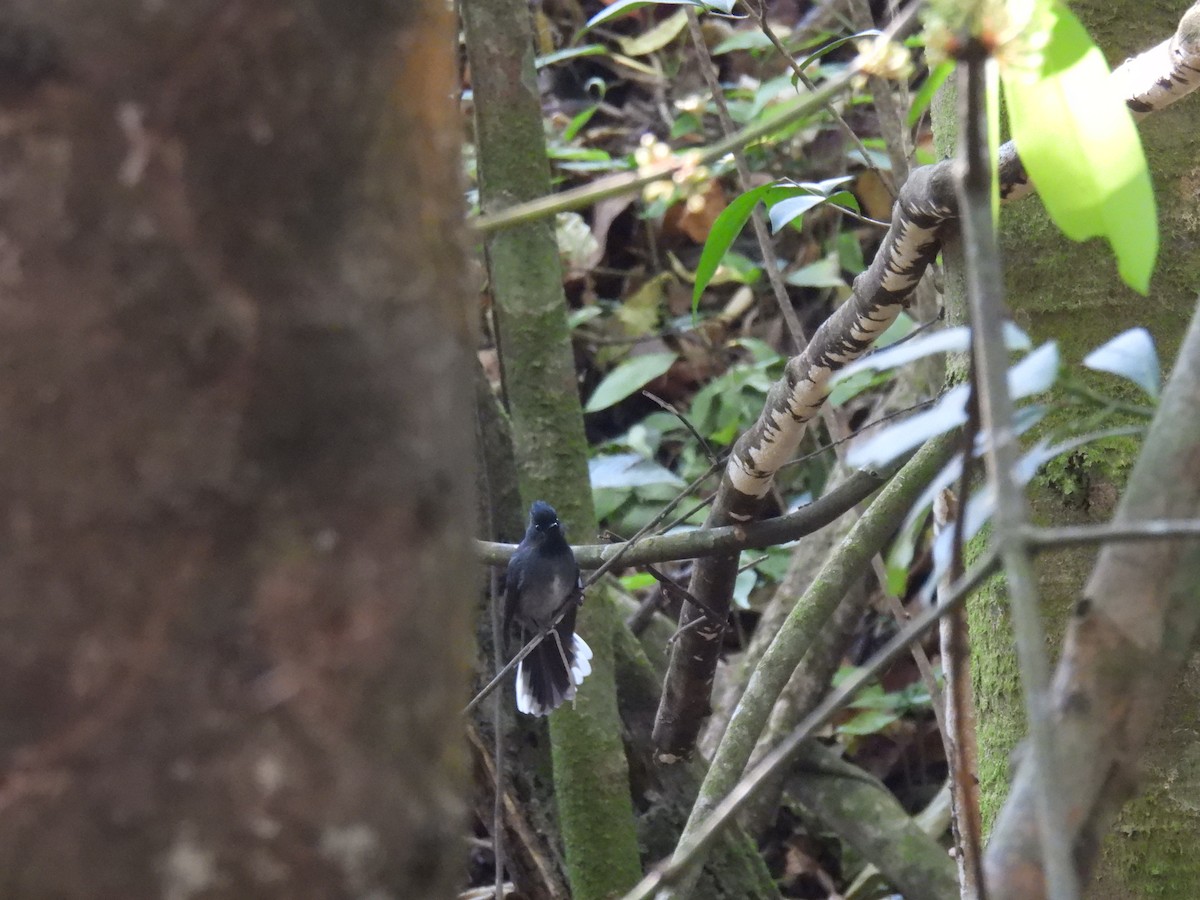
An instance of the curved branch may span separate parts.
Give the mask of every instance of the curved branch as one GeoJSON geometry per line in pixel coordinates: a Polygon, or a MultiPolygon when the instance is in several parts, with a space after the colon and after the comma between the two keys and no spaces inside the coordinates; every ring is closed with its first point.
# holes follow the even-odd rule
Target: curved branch
{"type": "MultiPolygon", "coordinates": [[[[731,455],[706,527],[724,526],[753,519],[781,464],[792,456],[809,422],[817,415],[829,392],[829,380],[838,369],[861,356],[906,306],[924,270],[940,250],[939,229],[958,220],[952,160],[916,169],[900,192],[890,228],[870,268],[855,280],[853,294],[819,329],[806,349],[788,362],[783,377],[772,387],[758,421],[739,439],[731,455]]],[[[690,754],[709,707],[709,696],[721,643],[722,624],[709,621],[691,625],[706,614],[686,603],[678,621],[684,633],[673,648],[654,734],[659,759],[667,763],[690,754]]],[[[1143,116],[1178,100],[1200,85],[1200,6],[1198,2],[1187,11],[1174,38],[1124,64],[1114,74],[1136,116],[1143,116]]],[[[694,569],[689,591],[711,609],[728,610],[736,571],[736,556],[705,557],[694,569]]],[[[1011,142],[1001,149],[1001,194],[1006,200],[1024,197],[1034,190],[1011,142]]]]}
{"type": "MultiPolygon", "coordinates": [[[[597,569],[619,555],[622,565],[634,566],[770,547],[792,541],[821,529],[867,498],[894,474],[896,466],[882,472],[860,470],[827,494],[815,501],[785,515],[753,523],[669,534],[616,543],[583,545],[572,547],[582,569],[597,569]]],[[[517,546],[513,544],[476,541],[477,557],[487,565],[505,565],[517,546]]]]}

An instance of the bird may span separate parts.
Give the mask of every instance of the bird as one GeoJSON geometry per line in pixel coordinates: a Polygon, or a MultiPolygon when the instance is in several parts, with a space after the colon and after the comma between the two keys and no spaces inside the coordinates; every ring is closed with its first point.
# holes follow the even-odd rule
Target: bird
{"type": "Polygon", "coordinates": [[[592,650],[575,631],[576,610],[582,598],[582,587],[578,566],[554,507],[539,499],[531,505],[527,532],[508,563],[504,618],[504,634],[508,635],[514,623],[520,628],[523,645],[527,639],[543,632],[566,604],[566,612],[556,627],[519,663],[516,676],[517,710],[532,716],[545,716],[568,700],[574,700],[577,688],[591,671],[592,650]]]}

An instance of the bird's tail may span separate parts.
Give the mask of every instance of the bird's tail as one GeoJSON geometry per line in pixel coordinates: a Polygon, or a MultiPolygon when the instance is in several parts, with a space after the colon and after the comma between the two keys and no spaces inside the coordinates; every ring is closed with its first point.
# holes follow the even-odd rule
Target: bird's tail
{"type": "Polygon", "coordinates": [[[517,707],[521,712],[535,716],[545,716],[566,701],[574,699],[577,687],[591,671],[592,650],[580,636],[569,630],[565,636],[560,630],[553,630],[518,666],[516,680],[517,707]]]}

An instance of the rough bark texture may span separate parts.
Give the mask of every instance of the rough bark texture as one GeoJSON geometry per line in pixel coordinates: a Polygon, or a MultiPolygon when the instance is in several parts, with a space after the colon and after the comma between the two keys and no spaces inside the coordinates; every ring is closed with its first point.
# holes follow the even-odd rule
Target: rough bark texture
{"type": "MultiPolygon", "coordinates": [[[[1121,805],[1132,795],[1139,776],[1138,758],[1171,686],[1175,684],[1200,622],[1200,539],[1156,541],[1142,546],[1121,542],[1106,545],[1074,608],[1052,694],[1057,749],[1062,759],[1080,762],[1060,769],[1059,790],[1067,807],[1077,863],[1084,877],[1091,872],[1102,839],[1121,805]]],[[[1191,518],[1200,513],[1200,418],[1195,407],[1200,391],[1200,314],[1198,310],[1115,518],[1120,523],[1191,518]]],[[[1037,789],[1023,765],[999,817],[985,858],[989,896],[1003,900],[1035,900],[1045,896],[1033,799],[1037,789]]],[[[1098,896],[1114,896],[1105,885],[1098,896]]]]}
{"type": "MultiPolygon", "coordinates": [[[[587,467],[587,451],[553,223],[538,221],[491,234],[486,245],[505,393],[509,408],[520,492],[526,504],[540,498],[553,504],[575,539],[591,537],[596,526],[587,467]]],[[[569,879],[575,900],[611,897],[636,883],[641,871],[614,685],[612,654],[613,632],[621,626],[611,601],[599,590],[586,597],[576,625],[594,652],[593,670],[574,704],[562,707],[549,717],[555,793],[569,879]]],[[[474,73],[475,119],[482,204],[486,213],[549,194],[551,187],[533,57],[532,21],[526,0],[467,0],[462,7],[469,60],[474,73]]]]}
{"type": "MultiPolygon", "coordinates": [[[[1074,244],[1060,235],[1037,200],[1005,207],[1002,218],[1008,301],[1016,321],[1038,340],[1056,339],[1071,362],[1128,327],[1145,326],[1152,332],[1165,363],[1174,357],[1200,281],[1195,249],[1200,239],[1200,220],[1194,211],[1200,170],[1197,166],[1196,101],[1192,97],[1139,125],[1155,185],[1161,240],[1160,257],[1148,300],[1119,284],[1111,254],[1103,243],[1074,244]]],[[[1177,786],[1200,779],[1194,748],[1198,690],[1194,673],[1185,675],[1165,705],[1167,723],[1154,734],[1147,749],[1145,793],[1126,806],[1104,849],[1093,891],[1097,898],[1195,897],[1200,893],[1200,868],[1192,849],[1200,839],[1200,816],[1177,786]]],[[[1025,729],[1002,583],[993,582],[970,601],[972,656],[979,707],[980,768],[984,817],[990,825],[1007,793],[1014,751],[1025,729]]],[[[1133,440],[1089,447],[1055,463],[1035,482],[1032,495],[1035,518],[1042,524],[1098,523],[1111,517],[1119,490],[1138,451],[1133,440]]],[[[1180,8],[1088,1],[1071,4],[1115,66],[1129,55],[1153,45],[1177,25],[1180,8]]],[[[1049,639],[1057,646],[1070,611],[1095,560],[1095,549],[1073,548],[1040,555],[1037,569],[1049,639]]],[[[1103,383],[1106,391],[1141,403],[1136,391],[1112,379],[1103,383]]],[[[947,288],[955,281],[955,272],[947,267],[947,288]]],[[[952,147],[952,134],[938,139],[952,147]]]]}
{"type": "Polygon", "coordinates": [[[460,878],[461,723],[470,644],[472,492],[469,331],[461,279],[457,111],[448,100],[455,78],[452,17],[438,0],[158,4],[9,1],[0,17],[0,355],[0,509],[0,891],[6,898],[447,897],[460,878]]]}

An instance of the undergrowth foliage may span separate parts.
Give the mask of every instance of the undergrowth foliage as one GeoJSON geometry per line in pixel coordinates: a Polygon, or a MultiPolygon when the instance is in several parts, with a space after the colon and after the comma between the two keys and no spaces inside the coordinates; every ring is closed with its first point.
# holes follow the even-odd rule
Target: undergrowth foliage
{"type": "MultiPolygon", "coordinates": [[[[894,526],[876,573],[862,575],[875,597],[836,658],[850,668],[864,663],[897,629],[882,600],[889,595],[917,610],[931,603],[962,562],[962,546],[993,520],[998,500],[994,483],[971,478],[993,447],[978,418],[979,387],[944,377],[980,338],[969,326],[947,327],[936,278],[915,289],[940,246],[941,228],[957,226],[958,202],[943,182],[897,171],[897,146],[905,165],[933,165],[927,107],[934,91],[971,54],[985,54],[993,204],[1025,195],[1033,181],[1054,221],[1070,239],[1106,238],[1123,281],[1144,294],[1149,288],[1159,241],[1149,174],[1125,93],[1114,87],[1100,51],[1065,5],[1048,2],[930,3],[921,29],[852,28],[824,18],[817,4],[791,28],[729,2],[620,0],[610,4],[547,4],[535,12],[548,161],[562,195],[596,199],[553,212],[590,447],[590,481],[602,530],[624,538],[652,524],[659,533],[778,514],[811,502],[852,468],[887,469],[941,434],[964,432],[961,446],[894,526]],[[935,534],[930,521],[934,504],[947,491],[961,492],[958,520],[935,534]],[[902,132],[889,131],[877,113],[872,90],[906,106],[902,132]],[[707,149],[742,134],[746,171],[707,149]],[[797,355],[779,303],[815,338],[797,355]],[[841,333],[828,333],[834,311],[858,302],[862,311],[841,333]],[[1001,92],[1017,147],[998,145],[1001,92]],[[770,229],[765,244],[746,227],[760,208],[770,229]],[[689,41],[688,21],[701,12],[702,46],[689,41]],[[839,89],[826,101],[805,106],[806,98],[831,85],[839,89]],[[716,67],[719,96],[699,76],[706,65],[716,67]]],[[[1012,428],[1028,438],[1011,475],[1023,487],[1046,465],[1087,443],[1143,435],[1160,399],[1161,369],[1150,334],[1140,327],[1117,335],[1076,364],[1063,361],[1053,340],[1038,344],[1010,322],[1003,336],[1009,397],[1018,402],[1012,428]],[[1047,434],[1046,420],[1071,423],[1047,434]]],[[[943,784],[948,764],[931,710],[934,691],[906,658],[883,670],[824,733],[846,759],[886,785],[909,814],[928,804],[943,784]]],[[[737,577],[723,577],[729,618],[718,621],[691,603],[705,587],[704,560],[622,573],[614,584],[626,603],[680,618],[655,738],[663,762],[662,721],[688,715],[671,705],[676,656],[691,658],[697,641],[716,659],[739,659],[788,575],[795,547],[786,545],[728,560],[737,577]]],[[[767,850],[781,890],[788,896],[823,896],[848,887],[861,867],[849,839],[781,810],[767,850]]],[[[652,611],[632,618],[645,635],[667,619],[652,611]]],[[[485,372],[498,373],[495,345],[481,351],[485,372]]],[[[708,708],[713,677],[710,666],[699,705],[708,708]]],[[[706,823],[688,821],[686,839],[706,823]]]]}

